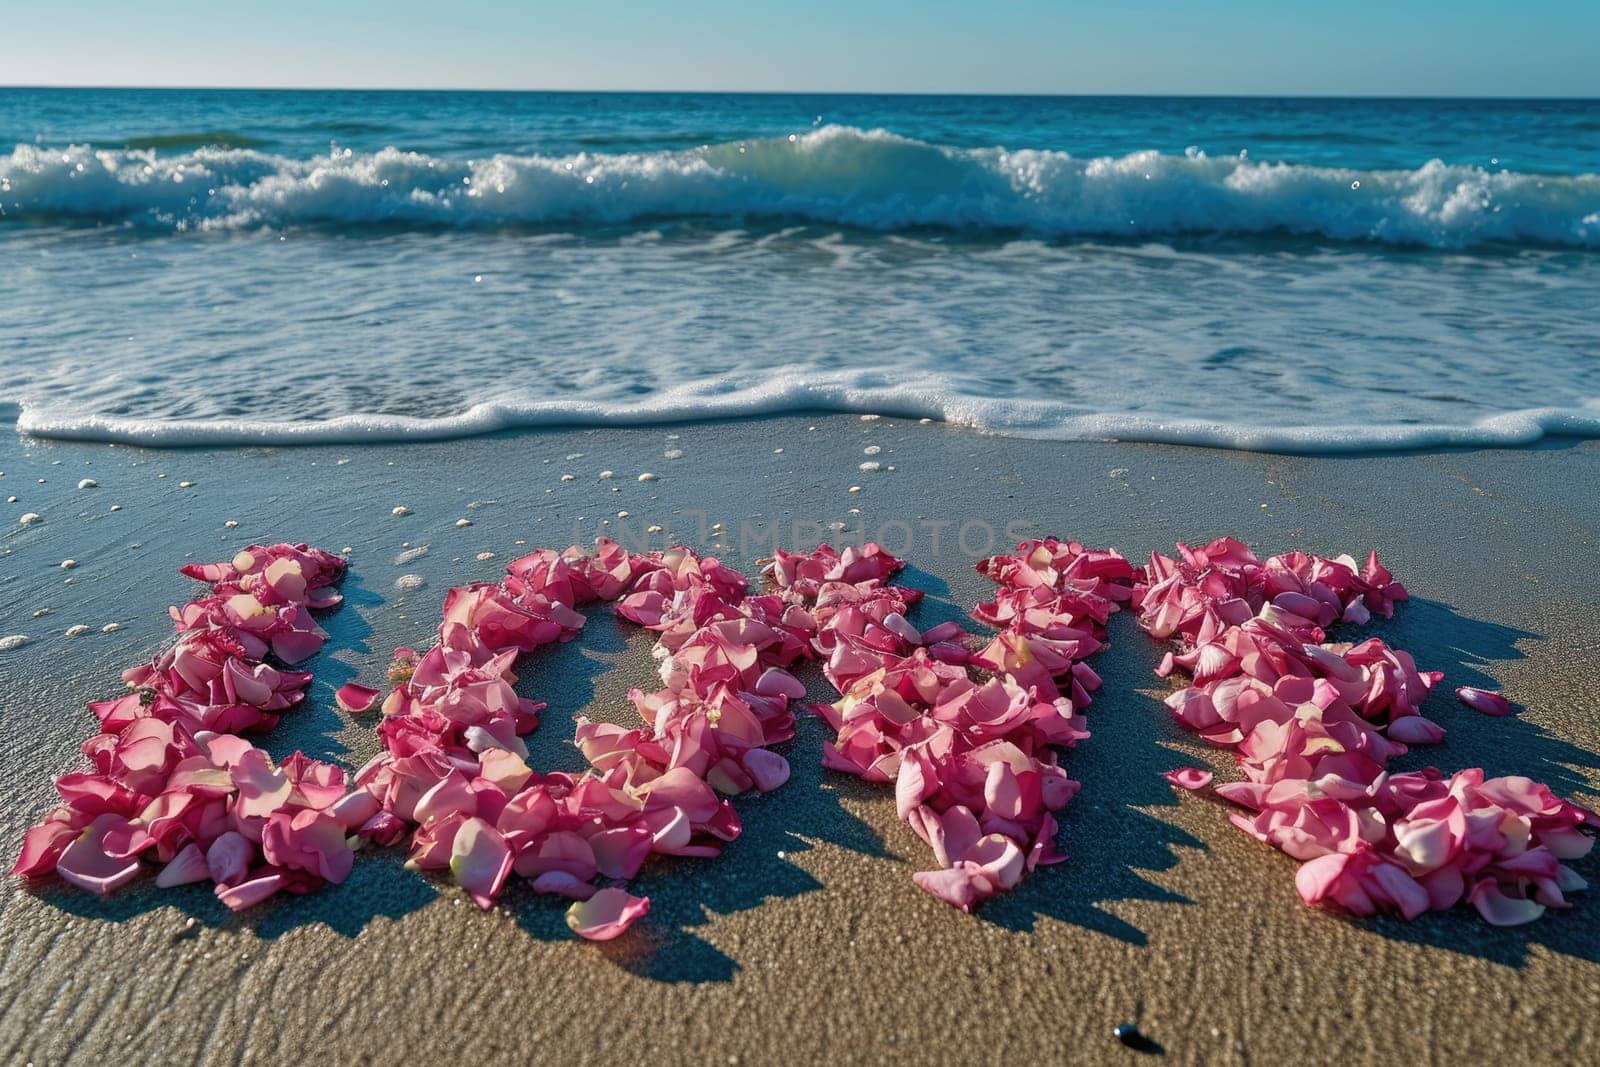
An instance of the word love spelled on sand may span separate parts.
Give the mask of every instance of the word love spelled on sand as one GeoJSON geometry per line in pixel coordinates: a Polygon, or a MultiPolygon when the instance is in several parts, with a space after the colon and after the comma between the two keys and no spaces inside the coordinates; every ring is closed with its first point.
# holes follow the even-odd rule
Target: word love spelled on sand
{"type": "MultiPolygon", "coordinates": [[[[48,874],[105,894],[134,879],[145,856],[161,862],[158,886],[208,880],[232,909],[345,879],[360,844],[408,842],[411,864],[450,873],[479,905],[490,907],[514,871],[537,891],[572,898],[567,922],[582,938],[614,938],[650,909],[625,887],[652,854],[713,857],[741,831],[731,797],[781,787],[790,767],[770,746],[791,739],[804,686],[790,668],[816,659],[839,699],[812,708],[836,733],[822,753],[825,766],[894,786],[897,812],[931,848],[935,863],[912,877],[921,888],[964,911],[1062,857],[1055,849],[1056,816],[1078,792],[1059,756],[1089,735],[1082,712],[1101,681],[1086,661],[1105,644],[1107,619],[1127,604],[1153,638],[1175,642],[1157,673],[1188,672],[1193,682],[1167,700],[1180,722],[1233,753],[1241,778],[1214,788],[1243,809],[1233,823],[1302,862],[1296,881],[1303,900],[1363,915],[1385,910],[1407,917],[1468,901],[1490,923],[1528,922],[1584,884],[1562,861],[1586,853],[1595,816],[1524,777],[1486,779],[1482,771],[1389,773],[1385,767],[1411,745],[1440,742],[1444,731],[1418,712],[1439,677],[1376,638],[1353,645],[1326,642],[1326,628],[1390,614],[1407,593],[1378,562],[1290,553],[1263,561],[1229,538],[1136,567],[1118,553],[1046,538],[979,563],[998,591],[973,614],[999,631],[984,641],[951,622],[922,631],[907,620],[922,592],[890,583],[903,564],[877,546],[778,554],[765,573],[769,591],[752,594],[746,577],[684,548],[638,554],[603,539],[593,552],[540,550],[508,564],[504,579],[449,590],[434,647],[397,650],[378,731],[384,750],[354,776],[298,753],[277,765],[239,734],[268,726],[303,696],[309,676],[268,666],[268,651],[287,664],[308,658],[325,638],[308,613],[337,606],[342,560],[305,546],[251,547],[227,563],[184,568],[213,589],[173,615],[180,635],[168,653],[125,675],[134,693],[92,705],[103,731],[84,745],[94,769],[57,780],[63,802],[28,834],[15,874],[48,874]],[[643,723],[635,729],[578,718],[575,741],[592,766],[581,776],[530,769],[524,740],[544,706],[514,692],[519,657],[577,634],[586,622],[578,607],[603,602],[657,636],[663,688],[629,695],[643,723]]],[[[346,711],[371,711],[383,691],[352,682],[337,694],[346,711]]],[[[1177,788],[1206,789],[1213,773],[1186,767],[1166,773],[1177,788]]],[[[1510,710],[1499,695],[1464,689],[1463,700],[1494,715],[1510,710]]]]}

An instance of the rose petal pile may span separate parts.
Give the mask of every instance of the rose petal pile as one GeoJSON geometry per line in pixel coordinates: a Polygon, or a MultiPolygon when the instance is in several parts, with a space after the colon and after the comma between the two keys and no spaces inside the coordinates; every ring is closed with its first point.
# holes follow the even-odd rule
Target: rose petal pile
{"type": "MultiPolygon", "coordinates": [[[[977,564],[999,588],[973,615],[999,631],[980,648],[955,621],[919,631],[907,618],[922,592],[888,583],[904,564],[876,545],[777,554],[767,571],[775,592],[752,595],[743,575],[682,548],[636,555],[602,539],[594,552],[539,550],[509,564],[504,579],[449,590],[436,644],[424,653],[398,649],[378,731],[384,749],[347,786],[342,769],[295,754],[278,766],[239,734],[269,727],[303,698],[310,675],[285,669],[317,652],[326,638],[310,612],[338,606],[342,559],[302,545],[251,546],[229,562],[184,567],[212,589],[172,614],[179,637],[160,657],[123,675],[132,692],[91,706],[102,731],[82,746],[93,768],[57,779],[62,803],[28,833],[13,874],[48,875],[106,894],[134,879],[146,858],[160,862],[160,887],[208,880],[232,909],[346,880],[359,841],[408,842],[412,866],[449,871],[487,909],[514,871],[537,891],[572,898],[568,926],[591,941],[618,937],[650,908],[624,887],[651,854],[715,857],[741,830],[730,796],[782,786],[790,766],[771,746],[794,736],[793,704],[806,690],[789,668],[814,657],[840,698],[812,708],[836,733],[822,754],[825,766],[895,787],[898,814],[933,848],[938,867],[914,874],[918,886],[964,911],[1055,861],[1056,816],[1078,791],[1058,755],[1088,735],[1082,713],[1101,681],[1085,661],[1105,644],[1108,617],[1129,602],[1150,634],[1177,642],[1156,673],[1188,672],[1193,683],[1167,699],[1179,722],[1232,752],[1244,779],[1214,789],[1246,810],[1233,823],[1302,862],[1295,882],[1304,900],[1363,915],[1385,910],[1407,917],[1469,901],[1491,924],[1526,923],[1585,884],[1563,861],[1587,854],[1598,817],[1525,777],[1486,778],[1482,770],[1389,772],[1391,760],[1445,735],[1419,708],[1442,678],[1376,638],[1352,645],[1327,641],[1327,627],[1390,615],[1407,593],[1378,562],[1289,553],[1261,561],[1243,543],[1225,538],[1135,567],[1116,552],[1046,538],[977,564]],[[630,693],[640,727],[577,719],[575,741],[592,768],[580,775],[534,772],[523,740],[544,706],[515,693],[517,659],[580,632],[583,606],[600,602],[655,634],[662,687],[630,693]]],[[[347,712],[370,711],[382,690],[350,682],[336,696],[347,712]]],[[[1462,687],[1461,700],[1488,715],[1514,710],[1500,694],[1462,687]]],[[[1205,790],[1212,772],[1185,767],[1166,773],[1175,788],[1205,790]]]]}
{"type": "Polygon", "coordinates": [[[811,612],[819,625],[815,643],[840,700],[815,709],[838,734],[825,748],[824,765],[895,786],[898,812],[933,850],[939,867],[913,875],[918,886],[964,911],[1017,883],[1038,865],[1057,862],[1055,812],[1065,807],[1079,787],[1059,764],[1057,752],[1088,736],[1080,713],[1101,681],[1083,661],[1105,644],[1105,621],[1131,593],[1134,568],[1118,554],[1051,540],[1024,542],[1015,554],[987,558],[977,568],[1001,586],[995,601],[978,607],[977,617],[1002,629],[976,654],[958,643],[965,634],[955,622],[919,632],[905,617],[921,593],[884,583],[902,564],[873,545],[839,554],[826,545],[805,556],[780,552],[769,573],[788,599],[811,612]]]}
{"type": "MultiPolygon", "coordinates": [[[[1141,625],[1157,638],[1177,638],[1182,650],[1167,655],[1157,673],[1184,668],[1194,683],[1167,699],[1177,719],[1212,743],[1231,748],[1245,780],[1216,786],[1216,793],[1252,812],[1231,816],[1236,826],[1302,862],[1295,882],[1303,900],[1361,915],[1384,911],[1410,918],[1467,901],[1493,925],[1511,925],[1536,919],[1547,907],[1567,907],[1566,894],[1585,887],[1584,879],[1561,861],[1586,855],[1594,840],[1579,828],[1600,819],[1524,776],[1487,779],[1478,767],[1447,776],[1434,768],[1393,774],[1386,767],[1412,744],[1438,743],[1444,731],[1419,713],[1419,705],[1443,675],[1418,671],[1410,656],[1374,638],[1356,645],[1325,643],[1324,628],[1339,620],[1363,624],[1375,610],[1388,617],[1406,592],[1372,554],[1360,569],[1350,556],[1328,559],[1295,552],[1260,561],[1242,542],[1223,538],[1198,549],[1179,544],[1177,559],[1153,554],[1133,593],[1141,625]]],[[[1204,774],[1188,768],[1171,776],[1183,788],[1204,788],[1204,774]]],[[[1471,690],[1473,706],[1505,704],[1471,690]]]]}
{"type": "Polygon", "coordinates": [[[303,545],[251,546],[226,563],[184,566],[184,574],[212,583],[209,593],[171,612],[179,638],[152,663],[124,672],[130,694],[90,705],[102,731],[81,746],[93,769],[61,776],[55,785],[64,801],[28,833],[12,873],[35,878],[54,871],[71,884],[105,895],[135,879],[145,858],[159,862],[158,887],[210,880],[219,899],[237,911],[284,890],[301,894],[348,877],[354,857],[346,837],[358,822],[347,804],[343,770],[296,753],[278,766],[239,733],[269,727],[303,698],[310,674],[278,669],[264,661],[269,652],[288,665],[315,654],[326,638],[310,611],[336,607],[342,599],[332,587],[345,571],[341,558],[303,545]]]}
{"type": "Polygon", "coordinates": [[[808,614],[777,595],[749,596],[744,576],[683,548],[635,555],[604,539],[594,553],[539,551],[510,563],[505,580],[454,589],[447,595],[438,643],[424,655],[399,649],[395,671],[399,683],[383,704],[383,752],[357,774],[357,796],[369,811],[359,833],[384,844],[410,836],[410,863],[424,870],[449,870],[477,903],[489,908],[512,872],[530,880],[533,890],[576,899],[567,917],[576,934],[597,941],[618,936],[648,910],[648,900],[595,880],[628,881],[651,854],[712,857],[741,832],[739,818],[727,798],[750,789],[773,790],[788,780],[789,764],[767,747],[793,736],[791,701],[804,695],[804,686],[783,668],[809,653],[815,626],[808,614]],[[534,728],[542,706],[515,694],[513,666],[519,657],[549,643],[571,639],[585,623],[578,606],[617,600],[617,614],[657,633],[662,689],[629,694],[644,723],[639,729],[578,719],[576,742],[594,768],[580,775],[534,773],[521,737],[534,728]]]}

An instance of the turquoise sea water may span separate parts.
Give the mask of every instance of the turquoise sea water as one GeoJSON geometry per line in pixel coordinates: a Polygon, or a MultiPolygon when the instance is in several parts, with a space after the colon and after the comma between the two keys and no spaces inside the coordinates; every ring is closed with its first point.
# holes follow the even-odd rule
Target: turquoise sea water
{"type": "Polygon", "coordinates": [[[516,425],[676,419],[814,408],[925,414],[1009,434],[1172,440],[1307,451],[1600,434],[1600,102],[69,90],[0,91],[0,405],[26,432],[164,443],[444,436],[516,425]]]}

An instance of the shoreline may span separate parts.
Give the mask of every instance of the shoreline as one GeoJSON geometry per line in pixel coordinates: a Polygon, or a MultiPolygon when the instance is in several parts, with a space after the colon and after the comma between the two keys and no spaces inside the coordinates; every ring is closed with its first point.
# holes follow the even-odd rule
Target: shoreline
{"type": "MultiPolygon", "coordinates": [[[[1172,791],[1158,772],[1190,763],[1230,771],[1225,755],[1182,732],[1159,702],[1168,687],[1150,672],[1162,651],[1122,615],[1094,664],[1106,683],[1087,714],[1091,735],[1064,762],[1084,789],[1063,814],[1066,861],[964,917],[911,885],[925,848],[894,816],[894,794],[821,769],[821,724],[803,716],[784,788],[740,804],[746,833],[717,860],[651,864],[639,880],[656,907],[624,940],[597,947],[570,938],[557,905],[518,888],[483,915],[448,887],[403,870],[398,850],[364,852],[349,883],[233,916],[200,890],[156,891],[147,877],[105,902],[56,884],[29,889],[8,878],[0,903],[7,944],[0,998],[0,1046],[10,1058],[52,1062],[72,1056],[250,1060],[331,1047],[362,1062],[401,1042],[415,1051],[511,1060],[527,1049],[625,1060],[760,1059],[769,1033],[790,1033],[792,1053],[858,1061],[1014,1057],[1094,1063],[1122,1053],[1109,1030],[1133,1021],[1176,1062],[1517,1056],[1528,1063],[1585,1060],[1600,1046],[1600,901],[1593,890],[1530,926],[1496,931],[1465,908],[1415,921],[1349,921],[1300,905],[1291,861],[1228,826],[1225,806],[1172,791]],[[1441,1004],[1471,1005],[1480,1023],[1467,1034],[1441,1004]]],[[[1062,535],[1129,556],[1231,534],[1267,551],[1378,552],[1415,598],[1389,622],[1337,637],[1380,635],[1447,677],[1426,708],[1449,736],[1402,763],[1526,774],[1591,807],[1599,796],[1600,588],[1589,578],[1600,514],[1600,442],[1558,439],[1530,448],[1297,457],[1158,445],[1047,442],[990,436],[912,420],[813,415],[639,428],[528,431],[435,443],[159,450],[16,438],[0,443],[0,542],[0,635],[29,634],[28,644],[0,653],[3,713],[14,740],[0,765],[8,810],[0,840],[11,855],[91,728],[84,702],[117,694],[120,674],[169,640],[167,608],[195,591],[176,567],[279,538],[350,550],[345,608],[330,617],[307,703],[259,739],[279,759],[295,748],[356,767],[376,750],[372,719],[337,711],[331,693],[351,678],[374,682],[397,644],[427,645],[448,586],[494,575],[518,553],[630,528],[667,541],[675,531],[748,574],[772,546],[906,528],[907,583],[930,591],[917,625],[961,617],[991,588],[971,564],[1016,537],[1062,535]],[[1515,719],[1486,719],[1452,702],[1450,688],[1500,685],[1525,711],[1515,719]]],[[[576,769],[570,715],[628,721],[627,688],[651,679],[650,638],[598,611],[576,641],[530,659],[518,691],[551,702],[529,744],[535,769],[576,769]]],[[[829,687],[806,671],[813,699],[829,687]]],[[[1594,883],[1593,856],[1575,865],[1594,883]]]]}
{"type": "Polygon", "coordinates": [[[1408,423],[1250,428],[1200,419],[1128,413],[1071,414],[1072,406],[1014,400],[992,401],[996,425],[961,409],[984,403],[977,398],[959,396],[932,402],[918,393],[856,386],[841,378],[818,385],[814,374],[804,381],[779,379],[762,388],[709,397],[667,395],[653,405],[614,409],[586,401],[480,401],[459,414],[431,417],[390,414],[354,414],[297,423],[262,420],[201,419],[184,421],[89,414],[63,414],[0,402],[0,419],[9,417],[23,439],[162,449],[360,447],[421,444],[555,432],[617,429],[669,432],[675,428],[786,419],[819,419],[887,417],[971,433],[1063,445],[1156,445],[1305,457],[1398,455],[1452,449],[1512,448],[1600,438],[1600,407],[1542,407],[1501,411],[1469,423],[1408,423]]]}

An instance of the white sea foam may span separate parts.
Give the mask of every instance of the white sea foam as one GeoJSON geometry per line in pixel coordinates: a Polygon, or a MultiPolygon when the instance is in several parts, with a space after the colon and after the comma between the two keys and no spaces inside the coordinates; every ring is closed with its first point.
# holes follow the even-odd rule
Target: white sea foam
{"type": "Polygon", "coordinates": [[[799,219],[880,230],[921,227],[1015,231],[1050,237],[1286,233],[1327,239],[1452,248],[1498,243],[1600,248],[1600,175],[1550,176],[1430,162],[1416,169],[1373,171],[1142,152],[1116,158],[1079,158],[1059,151],[953,148],[881,132],[827,125],[793,139],[715,145],[691,151],[550,156],[497,155],[469,162],[387,149],[367,155],[344,150],[313,159],[294,159],[250,149],[201,148],[182,153],[20,145],[0,161],[0,207],[8,218],[118,222],[187,230],[314,226],[341,228],[392,226],[482,227],[609,224],[652,218],[799,219]]]}
{"type": "Polygon", "coordinates": [[[799,382],[779,377],[767,386],[712,396],[665,394],[639,404],[620,406],[510,398],[476,403],[462,413],[436,418],[394,415],[358,414],[292,423],[257,419],[140,419],[25,407],[17,421],[18,432],[42,437],[163,447],[280,444],[374,443],[443,440],[528,428],[659,425],[695,420],[754,417],[819,411],[934,419],[1000,435],[1064,441],[1122,441],[1182,444],[1265,452],[1328,454],[1451,446],[1503,447],[1529,444],[1549,435],[1600,438],[1600,402],[1576,408],[1539,408],[1501,412],[1462,424],[1264,425],[1185,417],[1166,418],[1114,412],[1091,413],[1053,402],[954,396],[934,387],[892,388],[799,382]]]}

